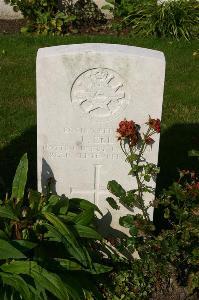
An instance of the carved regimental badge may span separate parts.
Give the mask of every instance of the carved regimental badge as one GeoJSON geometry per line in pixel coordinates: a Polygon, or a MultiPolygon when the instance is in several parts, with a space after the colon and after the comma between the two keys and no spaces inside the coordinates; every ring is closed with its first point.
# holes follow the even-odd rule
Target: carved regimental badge
{"type": "Polygon", "coordinates": [[[123,80],[119,74],[112,70],[105,68],[95,68],[86,71],[78,76],[74,82],[71,91],[71,100],[75,105],[80,107],[84,112],[92,117],[103,118],[110,117],[118,114],[125,108],[126,104],[125,93],[124,88],[124,84],[123,80]]]}

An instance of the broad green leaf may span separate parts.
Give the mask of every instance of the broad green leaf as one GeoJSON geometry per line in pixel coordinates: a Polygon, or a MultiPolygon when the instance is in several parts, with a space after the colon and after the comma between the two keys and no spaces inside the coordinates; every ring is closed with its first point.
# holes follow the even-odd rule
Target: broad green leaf
{"type": "Polygon", "coordinates": [[[38,266],[36,262],[26,261],[20,262],[22,261],[14,261],[9,264],[5,264],[0,267],[4,272],[8,272],[16,274],[23,274],[31,276],[39,286],[47,290],[60,300],[65,300],[69,299],[68,292],[64,284],[58,275],[55,274],[47,271],[47,270],[39,266],[38,266]]]}
{"type": "Polygon", "coordinates": [[[93,263],[94,268],[92,269],[94,270],[90,271],[90,273],[95,274],[101,274],[109,272],[112,270],[112,267],[111,267],[104,265],[96,263],[93,263]]]}
{"type": "Polygon", "coordinates": [[[27,179],[28,165],[28,161],[27,154],[24,154],[21,159],[16,171],[12,186],[12,193],[11,198],[13,199],[14,197],[17,201],[18,202],[23,198],[24,194],[25,187],[27,179]]]}
{"type": "Polygon", "coordinates": [[[59,262],[61,266],[67,270],[74,271],[84,270],[92,274],[100,274],[104,273],[109,272],[112,270],[112,267],[111,267],[104,265],[96,263],[93,263],[92,265],[92,269],[90,270],[84,268],[79,264],[70,260],[66,259],[54,259],[59,262]]]}
{"type": "Polygon", "coordinates": [[[0,217],[2,218],[6,218],[14,220],[18,220],[17,216],[15,215],[11,207],[6,207],[0,206],[0,217]]]}
{"type": "Polygon", "coordinates": [[[45,289],[44,289],[40,287],[40,288],[39,290],[39,286],[35,281],[35,284],[36,288],[32,287],[34,286],[29,285],[29,288],[32,293],[32,298],[29,300],[48,300],[45,292],[45,289]]]}
{"type": "Polygon", "coordinates": [[[79,215],[77,213],[67,212],[67,214],[65,215],[61,214],[60,216],[60,214],[58,215],[59,219],[63,221],[63,222],[70,223],[74,223],[75,218],[79,215]]]}
{"type": "Polygon", "coordinates": [[[107,197],[106,200],[110,206],[114,209],[118,210],[120,208],[115,200],[111,197],[107,197]]]}
{"type": "Polygon", "coordinates": [[[37,245],[38,244],[25,240],[14,240],[10,243],[12,243],[12,245],[21,251],[25,251],[30,250],[36,247],[37,245]]]}
{"type": "Polygon", "coordinates": [[[73,226],[78,233],[80,237],[89,238],[100,240],[102,239],[102,236],[92,228],[79,224],[75,224],[77,225],[73,225],[73,226]]]}
{"type": "Polygon", "coordinates": [[[62,221],[52,213],[48,212],[45,212],[44,215],[47,220],[56,228],[61,235],[65,236],[70,244],[75,246],[78,245],[78,244],[75,237],[72,233],[62,221]]]}
{"type": "Polygon", "coordinates": [[[110,181],[109,180],[107,187],[110,192],[117,197],[125,197],[126,193],[124,189],[123,189],[121,185],[114,180],[110,181]]]}
{"type": "Polygon", "coordinates": [[[3,260],[1,259],[16,258],[24,258],[26,257],[23,253],[18,250],[7,241],[2,239],[0,239],[0,259],[3,260]]]}
{"type": "Polygon", "coordinates": [[[53,212],[53,208],[60,200],[60,196],[56,195],[51,195],[49,199],[48,200],[48,204],[44,206],[44,209],[43,207],[42,212],[48,211],[49,212],[53,212]]]}
{"type": "Polygon", "coordinates": [[[84,268],[81,265],[76,262],[73,261],[68,259],[55,258],[54,260],[59,262],[61,266],[67,270],[72,271],[82,270],[84,268]]]}
{"type": "Polygon", "coordinates": [[[68,290],[58,275],[56,274],[51,273],[44,269],[39,267],[40,268],[34,269],[33,268],[32,275],[33,279],[38,282],[40,286],[47,290],[53,295],[59,299],[62,300],[69,300],[68,290]]]}
{"type": "Polygon", "coordinates": [[[6,263],[0,266],[0,269],[4,271],[5,272],[17,274],[31,274],[32,271],[34,267],[37,267],[37,263],[32,261],[13,261],[8,264],[9,263],[6,263]]]}
{"type": "Polygon", "coordinates": [[[37,191],[33,190],[30,190],[29,193],[29,204],[33,214],[37,213],[39,209],[39,206],[42,200],[41,195],[41,193],[37,191]]]}
{"type": "Polygon", "coordinates": [[[66,214],[68,210],[69,206],[69,199],[66,197],[62,195],[61,197],[56,195],[53,195],[49,198],[48,203],[45,207],[44,207],[42,211],[45,212],[51,212],[57,215],[58,214],[66,214]]]}
{"type": "Polygon", "coordinates": [[[6,273],[0,272],[0,276],[2,279],[3,283],[12,287],[19,292],[21,296],[22,296],[24,300],[27,299],[31,299],[31,293],[28,287],[28,285],[23,278],[19,276],[20,275],[6,273]]]}
{"type": "MultiPolygon", "coordinates": [[[[74,235],[60,219],[53,214],[51,213],[45,212],[44,215],[49,222],[54,225],[54,230],[51,226],[51,232],[54,231],[54,234],[59,237],[66,247],[68,250],[68,242],[73,249],[73,255],[77,260],[83,262],[81,263],[85,263],[86,259],[85,258],[85,254],[82,248],[81,248],[74,235]]],[[[46,227],[49,228],[49,226],[45,224],[46,227]]]]}
{"type": "Polygon", "coordinates": [[[82,248],[72,246],[68,241],[55,227],[51,225],[46,223],[47,224],[44,224],[49,231],[49,232],[46,236],[52,241],[60,242],[61,243],[65,246],[65,250],[69,253],[71,257],[75,258],[75,259],[85,265],[85,262],[87,262],[87,257],[86,259],[85,254],[82,248]]]}
{"type": "Polygon", "coordinates": [[[94,218],[94,209],[92,208],[88,208],[88,209],[83,211],[82,213],[78,214],[76,218],[74,220],[75,223],[83,225],[90,225],[94,218]]]}
{"type": "Polygon", "coordinates": [[[69,203],[69,207],[74,208],[88,210],[86,209],[92,208],[96,211],[100,213],[102,216],[102,213],[96,205],[92,203],[87,200],[78,198],[71,198],[69,203]]]}

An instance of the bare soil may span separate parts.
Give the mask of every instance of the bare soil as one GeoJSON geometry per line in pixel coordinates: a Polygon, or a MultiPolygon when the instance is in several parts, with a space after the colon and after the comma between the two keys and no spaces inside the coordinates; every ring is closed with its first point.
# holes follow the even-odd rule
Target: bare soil
{"type": "Polygon", "coordinates": [[[27,22],[23,19],[9,20],[0,19],[0,33],[15,33],[20,32],[21,27],[23,27],[26,23],[27,22]]]}

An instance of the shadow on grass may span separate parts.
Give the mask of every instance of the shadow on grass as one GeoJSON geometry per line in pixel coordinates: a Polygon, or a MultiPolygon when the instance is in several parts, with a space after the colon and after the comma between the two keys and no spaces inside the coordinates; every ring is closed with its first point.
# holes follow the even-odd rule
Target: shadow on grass
{"type": "MultiPolygon", "coordinates": [[[[179,175],[178,170],[182,170],[185,169],[190,170],[194,170],[199,173],[199,160],[195,157],[189,157],[187,152],[193,149],[199,150],[199,124],[176,124],[171,127],[162,134],[160,139],[159,158],[160,174],[158,175],[157,182],[156,195],[161,194],[162,189],[171,186],[172,182],[179,179],[179,175]]],[[[166,226],[165,220],[162,213],[161,208],[157,208],[154,212],[154,221],[156,225],[159,229],[166,226]]]]}
{"type": "Polygon", "coordinates": [[[36,126],[33,126],[20,135],[21,136],[13,140],[9,145],[4,148],[0,150],[0,190],[1,194],[0,195],[0,200],[4,196],[6,192],[10,192],[14,175],[18,164],[23,154],[27,152],[28,156],[29,165],[28,178],[27,187],[36,188],[37,184],[36,178],[37,178],[36,156],[37,150],[37,139],[36,126]]]}
{"type": "Polygon", "coordinates": [[[167,130],[161,134],[160,142],[159,155],[159,159],[160,173],[157,180],[157,194],[164,188],[168,187],[174,180],[178,179],[178,169],[184,169],[195,170],[199,172],[199,161],[194,157],[188,157],[188,151],[194,149],[199,151],[199,124],[175,124],[167,130]]]}

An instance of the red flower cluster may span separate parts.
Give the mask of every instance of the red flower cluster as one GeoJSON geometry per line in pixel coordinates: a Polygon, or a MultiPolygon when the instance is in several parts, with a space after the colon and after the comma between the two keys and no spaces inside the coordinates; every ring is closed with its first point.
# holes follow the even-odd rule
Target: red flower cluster
{"type": "Polygon", "coordinates": [[[138,136],[139,136],[138,132],[138,128],[134,121],[127,121],[125,118],[123,122],[122,120],[119,124],[119,128],[117,130],[118,136],[118,140],[124,139],[128,139],[129,141],[130,146],[135,146],[138,142],[138,136]]]}
{"type": "Polygon", "coordinates": [[[149,121],[145,124],[148,124],[150,128],[154,129],[157,133],[160,133],[160,120],[158,119],[152,119],[149,115],[149,121]]]}
{"type": "Polygon", "coordinates": [[[188,186],[189,189],[192,190],[199,190],[199,182],[197,182],[193,184],[188,186]]]}

